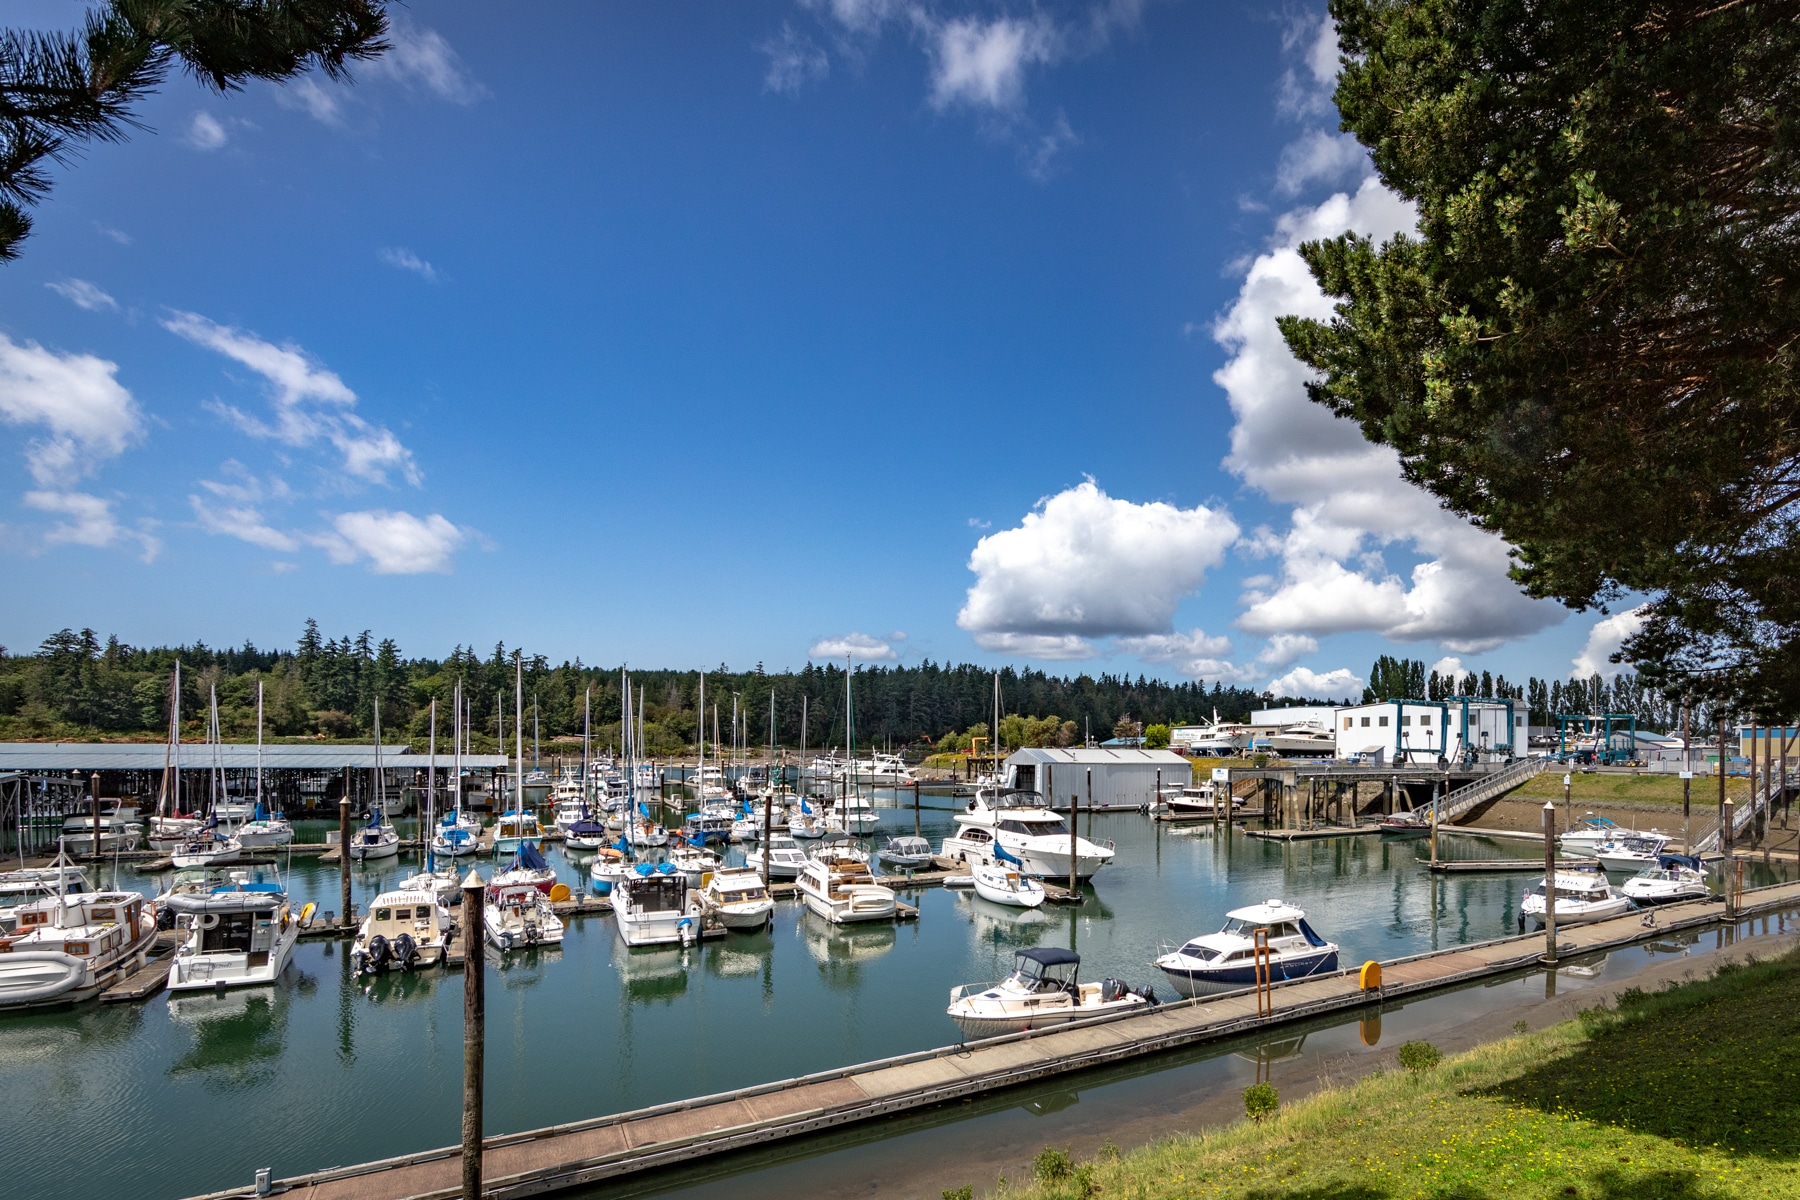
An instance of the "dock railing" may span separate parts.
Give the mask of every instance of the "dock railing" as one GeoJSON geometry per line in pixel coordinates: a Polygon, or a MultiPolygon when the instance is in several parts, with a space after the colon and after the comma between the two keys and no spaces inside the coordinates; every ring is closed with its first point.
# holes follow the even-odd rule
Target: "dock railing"
{"type": "Polygon", "coordinates": [[[1440,804],[1438,815],[1439,823],[1452,821],[1480,805],[1493,800],[1524,785],[1549,766],[1549,759],[1541,757],[1529,757],[1508,765],[1502,769],[1456,789],[1435,803],[1440,804]]]}

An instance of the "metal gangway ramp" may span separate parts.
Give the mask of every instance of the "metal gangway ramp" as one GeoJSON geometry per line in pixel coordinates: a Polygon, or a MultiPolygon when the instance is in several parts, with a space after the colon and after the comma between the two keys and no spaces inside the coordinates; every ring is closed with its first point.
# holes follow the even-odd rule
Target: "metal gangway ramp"
{"type": "Polygon", "coordinates": [[[1455,822],[1464,817],[1471,819],[1493,802],[1522,786],[1550,766],[1550,759],[1542,757],[1528,757],[1456,789],[1435,803],[1441,805],[1437,814],[1440,822],[1455,822]]]}

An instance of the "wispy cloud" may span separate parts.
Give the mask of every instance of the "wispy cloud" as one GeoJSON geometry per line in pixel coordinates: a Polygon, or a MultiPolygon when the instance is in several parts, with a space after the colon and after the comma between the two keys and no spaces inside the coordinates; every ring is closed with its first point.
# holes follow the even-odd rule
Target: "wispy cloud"
{"type": "Polygon", "coordinates": [[[1293,196],[1311,183],[1334,183],[1363,172],[1369,161],[1365,150],[1353,135],[1342,133],[1333,134],[1316,128],[1284,147],[1277,165],[1276,191],[1285,196],[1293,196]]]}
{"type": "Polygon", "coordinates": [[[229,139],[226,129],[216,118],[204,111],[194,113],[187,130],[186,139],[189,145],[201,151],[212,151],[223,147],[229,139]]]}
{"type": "Polygon", "coordinates": [[[766,91],[795,96],[809,84],[826,78],[829,73],[829,56],[810,37],[794,29],[790,22],[784,21],[780,33],[764,41],[759,48],[770,60],[764,83],[766,91]]]}
{"type": "Polygon", "coordinates": [[[244,433],[301,448],[325,440],[339,451],[344,472],[366,482],[386,484],[394,471],[417,487],[423,478],[411,452],[387,428],[373,425],[351,411],[358,401],[354,392],[333,372],[314,362],[301,348],[291,343],[279,346],[236,328],[220,325],[196,313],[176,312],[162,324],[176,335],[224,355],[263,376],[271,386],[272,424],[220,402],[210,406],[244,433]]]}
{"type": "Polygon", "coordinates": [[[66,518],[51,526],[44,538],[46,545],[68,544],[105,548],[121,542],[136,542],[140,547],[142,561],[152,562],[162,549],[162,541],[149,532],[149,522],[137,529],[130,529],[120,524],[114,514],[113,502],[87,493],[71,491],[32,491],[24,494],[24,502],[32,508],[66,518]]]}
{"type": "Polygon", "coordinates": [[[1328,14],[1316,16],[1310,14],[1290,20],[1283,32],[1282,49],[1294,61],[1283,73],[1278,87],[1277,110],[1281,115],[1294,119],[1309,119],[1330,113],[1339,65],[1339,48],[1335,24],[1328,14]]]}
{"type": "Polygon", "coordinates": [[[276,88],[275,97],[282,106],[301,111],[323,124],[335,127],[343,125],[343,103],[336,91],[329,91],[310,76],[302,76],[276,88]]]}
{"type": "Polygon", "coordinates": [[[809,658],[831,660],[849,657],[861,662],[888,661],[897,661],[898,655],[890,641],[904,639],[904,634],[892,635],[888,641],[858,632],[852,632],[843,635],[825,638],[813,643],[808,652],[809,658]]]}
{"type": "Polygon", "coordinates": [[[930,103],[941,110],[956,104],[1012,112],[1023,102],[1025,71],[1031,65],[1054,62],[1063,53],[1063,38],[1053,22],[1041,15],[1029,18],[1001,17],[992,19],[960,18],[945,21],[934,28],[929,44],[931,60],[930,103]]]}
{"type": "Polygon", "coordinates": [[[398,269],[411,272],[432,283],[439,282],[439,273],[433,265],[405,247],[387,247],[378,251],[378,258],[385,264],[398,269]]]}
{"type": "Polygon", "coordinates": [[[469,534],[438,513],[421,518],[410,513],[373,510],[338,514],[333,520],[333,531],[308,539],[325,549],[332,561],[343,564],[366,561],[375,574],[448,573],[453,553],[468,541],[469,534]]]}
{"type": "Polygon", "coordinates": [[[94,228],[96,232],[120,245],[132,245],[132,238],[126,233],[120,230],[103,224],[99,222],[93,222],[94,228]]]}
{"type": "Polygon", "coordinates": [[[489,95],[488,89],[473,78],[450,43],[434,30],[416,23],[403,14],[396,13],[390,22],[390,51],[369,65],[366,73],[373,78],[386,77],[454,104],[471,105],[489,95]]]}
{"type": "Polygon", "coordinates": [[[85,280],[70,278],[55,282],[47,282],[45,286],[81,308],[90,311],[117,311],[119,306],[115,298],[97,286],[85,280]]]}

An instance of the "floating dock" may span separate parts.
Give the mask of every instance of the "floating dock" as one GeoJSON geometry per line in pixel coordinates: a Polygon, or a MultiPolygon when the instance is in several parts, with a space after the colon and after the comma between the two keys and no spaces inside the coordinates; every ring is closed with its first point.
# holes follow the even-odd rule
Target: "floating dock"
{"type": "MultiPolygon", "coordinates": [[[[1466,873],[1543,872],[1544,866],[1541,860],[1523,859],[1476,860],[1441,860],[1435,861],[1421,860],[1433,873],[1461,874],[1466,873]]],[[[1580,869],[1584,864],[1593,865],[1594,859],[1580,860],[1560,860],[1555,863],[1556,871],[1572,871],[1580,869]]]]}
{"type": "MultiPolygon", "coordinates": [[[[1362,990],[1356,970],[1275,985],[1272,1013],[1258,1015],[1258,996],[1248,991],[1165,1005],[1151,1013],[1092,1021],[925,1051],[644,1109],[485,1139],[483,1195],[508,1200],[581,1186],[944,1102],[1086,1068],[1234,1036],[1542,965],[1543,935],[1504,938],[1387,962],[1379,990],[1362,990]]],[[[301,1200],[449,1200],[460,1193],[461,1147],[453,1146],[353,1166],[337,1167],[277,1181],[274,1191],[301,1200]]],[[[1714,898],[1574,927],[1559,939],[1558,956],[1587,955],[1718,922],[1727,915],[1724,901],[1714,898]]],[[[1747,891],[1739,896],[1738,917],[1800,905],[1800,882],[1747,891]]],[[[200,1199],[223,1200],[245,1194],[239,1187],[200,1199]]]]}
{"type": "Polygon", "coordinates": [[[1292,829],[1248,830],[1247,836],[1261,839],[1288,842],[1374,835],[1382,833],[1379,823],[1353,826],[1334,826],[1312,829],[1292,829]]]}

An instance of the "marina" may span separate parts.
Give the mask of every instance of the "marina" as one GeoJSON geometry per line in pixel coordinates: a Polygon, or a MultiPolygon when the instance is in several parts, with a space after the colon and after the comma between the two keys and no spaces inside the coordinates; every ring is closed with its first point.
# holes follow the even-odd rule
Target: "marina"
{"type": "MultiPolygon", "coordinates": [[[[545,1141],[504,1132],[572,1127],[651,1129],[672,1129],[694,1094],[733,1095],[733,1125],[771,1121],[727,1135],[682,1124],[681,1145],[634,1157],[607,1150],[585,1169],[633,1173],[731,1149],[939,1103],[946,1087],[967,1095],[1121,1057],[1125,1044],[1196,1044],[1251,1027],[1220,1015],[1154,1038],[1069,1030],[1117,1045],[1056,1055],[1053,1067],[995,1066],[908,1092],[884,1074],[878,1095],[860,1091],[875,1072],[842,1065],[886,1063],[880,1070],[937,1070],[958,1031],[943,1007],[953,985],[1005,978],[1019,949],[1058,945],[1080,955],[1082,978],[1155,988],[1164,1004],[1152,1021],[1173,1019],[1173,995],[1150,961],[1220,921],[1227,910],[1274,895],[1332,918],[1322,932],[1343,946],[1343,964],[1404,959],[1515,936],[1522,889],[1505,874],[1432,875],[1425,842],[1363,837],[1285,842],[1247,837],[1234,825],[1163,825],[1134,811],[1082,814],[1082,835],[1114,844],[1117,856],[1076,892],[1046,879],[1046,903],[1031,909],[991,903],[967,888],[967,867],[935,856],[927,870],[880,869],[877,882],[905,896],[890,921],[837,926],[796,902],[792,883],[771,886],[776,908],[764,929],[711,935],[690,946],[627,948],[614,936],[610,902],[587,887],[590,855],[550,841],[543,855],[570,897],[552,904],[566,926],[561,945],[487,954],[490,1173],[517,1147],[545,1141]],[[810,1090],[801,1110],[774,1080],[838,1089],[832,1105],[810,1090]]],[[[223,993],[157,994],[157,958],[103,1005],[11,1016],[0,1024],[0,1056],[29,1088],[55,1077],[90,1082],[52,1090],[57,1120],[73,1130],[111,1110],[100,1101],[115,1073],[125,1089],[155,1086],[185,1105],[258,1104],[288,1115],[257,1149],[220,1144],[201,1156],[145,1159],[128,1148],[155,1144],[155,1121],[134,1117],[107,1135],[124,1144],[117,1169],[162,1195],[203,1195],[242,1185],[262,1166],[291,1181],[330,1163],[384,1163],[396,1153],[422,1171],[456,1126],[454,1078],[460,1073],[462,957],[453,948],[449,968],[359,975],[338,919],[341,864],[282,854],[291,903],[319,906],[286,974],[273,985],[223,993]],[[306,1121],[311,1097],[347,1095],[354,1111],[384,1114],[384,1123],[306,1121]]],[[[417,850],[348,867],[356,913],[418,869],[417,850]]],[[[915,827],[911,788],[873,793],[877,823],[853,841],[869,855],[915,827]]],[[[83,1185],[62,1189],[64,1146],[39,1142],[25,1149],[26,1168],[45,1196],[86,1194],[83,1185]]],[[[962,804],[938,794],[922,797],[916,819],[932,847],[955,833],[962,804]]],[[[1290,1019],[1367,999],[1292,991],[1315,980],[1278,989],[1297,1001],[1290,1019]]],[[[119,861],[118,881],[154,895],[167,876],[119,861]]],[[[1461,840],[1487,860],[1534,850],[1514,842],[1461,840]]],[[[300,821],[297,841],[322,845],[324,823],[300,821]]],[[[570,1155],[521,1167],[563,1178],[570,1155]]],[[[503,863],[489,855],[456,863],[490,874],[503,863]]],[[[395,818],[401,840],[416,843],[416,822],[395,818]]],[[[730,845],[723,862],[741,863],[747,847],[730,845]]],[[[1777,879],[1752,866],[1747,886],[1777,879]]],[[[1683,919],[1669,906],[1658,922],[1683,919]]]]}

